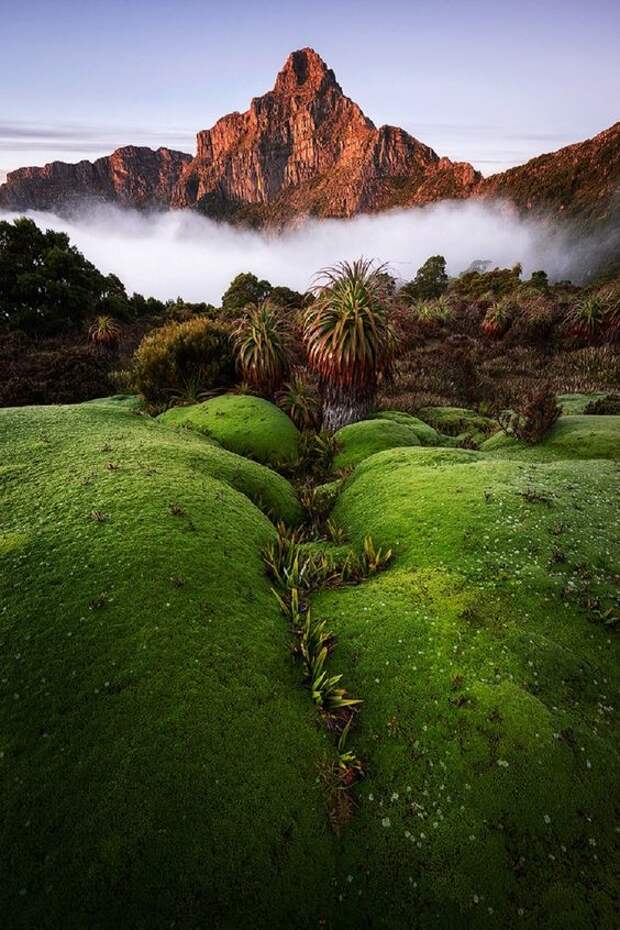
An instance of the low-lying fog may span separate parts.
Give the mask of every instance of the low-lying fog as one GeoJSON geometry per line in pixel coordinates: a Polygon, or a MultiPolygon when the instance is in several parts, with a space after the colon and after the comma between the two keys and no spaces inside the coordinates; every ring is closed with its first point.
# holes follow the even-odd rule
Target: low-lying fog
{"type": "MultiPolygon", "coordinates": [[[[323,266],[362,255],[388,262],[394,275],[406,281],[412,278],[420,265],[432,254],[444,254],[451,276],[462,272],[476,259],[489,260],[502,267],[522,263],[525,275],[543,267],[553,279],[574,274],[576,259],[561,236],[544,222],[519,219],[505,205],[468,202],[445,202],[427,207],[374,216],[361,216],[351,220],[309,220],[291,230],[277,235],[237,229],[183,210],[151,214],[102,206],[70,219],[32,210],[28,214],[42,227],[64,230],[78,247],[102,272],[118,274],[128,290],[163,299],[181,296],[190,301],[206,301],[217,304],[232,278],[241,271],[251,271],[262,278],[303,291],[307,289],[315,272],[323,266]]],[[[0,213],[3,219],[14,219],[16,214],[0,213]]]]}

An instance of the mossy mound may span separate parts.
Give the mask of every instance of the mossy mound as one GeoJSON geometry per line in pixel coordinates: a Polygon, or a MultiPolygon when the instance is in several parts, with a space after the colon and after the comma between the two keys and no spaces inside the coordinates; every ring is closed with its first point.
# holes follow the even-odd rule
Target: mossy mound
{"type": "Polygon", "coordinates": [[[608,396],[606,392],[594,392],[589,394],[577,393],[573,393],[561,394],[557,396],[557,403],[561,407],[563,415],[577,415],[584,414],[586,408],[591,402],[603,399],[608,396]]]}
{"type": "Polygon", "coordinates": [[[2,833],[0,907],[5,928],[154,928],[216,926],[223,928],[319,925],[323,904],[316,888],[328,887],[334,871],[334,844],[327,825],[324,798],[316,783],[318,764],[329,749],[288,649],[288,635],[264,572],[260,549],[276,535],[272,524],[246,496],[256,493],[278,505],[285,520],[296,517],[297,501],[286,481],[266,468],[204,442],[199,436],[170,430],[113,402],[75,406],[0,410],[2,525],[0,536],[0,639],[4,659],[0,688],[0,752],[2,833]]]}
{"type": "Polygon", "coordinates": [[[290,464],[298,456],[299,432],[288,416],[272,403],[256,396],[226,394],[195,405],[171,408],[159,417],[159,421],[169,426],[182,426],[193,429],[219,442],[226,449],[271,465],[290,464]]]}
{"type": "Polygon", "coordinates": [[[465,408],[445,406],[447,407],[428,407],[418,410],[419,417],[439,432],[451,436],[457,436],[463,433],[475,431],[488,435],[495,431],[497,425],[495,421],[472,410],[465,408]]]}
{"type": "Polygon", "coordinates": [[[437,430],[419,418],[401,411],[393,410],[379,411],[375,416],[378,419],[386,419],[401,424],[410,428],[416,435],[422,445],[429,446],[441,445],[445,443],[447,437],[441,435],[437,430]]]}
{"type": "Polygon", "coordinates": [[[394,565],[365,585],[320,594],[313,605],[338,636],[338,669],[353,692],[365,698],[353,742],[369,771],[357,794],[359,807],[339,850],[343,875],[352,876],[337,887],[343,897],[338,927],[360,926],[359,914],[371,914],[373,928],[402,928],[414,926],[467,928],[520,926],[558,930],[614,925],[614,897],[619,888],[613,849],[616,838],[613,799],[618,764],[617,733],[611,714],[617,703],[618,647],[606,624],[618,607],[617,577],[620,567],[617,465],[610,462],[525,462],[463,450],[403,448],[368,457],[349,479],[332,515],[358,547],[369,532],[377,545],[394,548],[394,565]]]}
{"type": "Polygon", "coordinates": [[[402,446],[420,446],[420,441],[415,431],[408,426],[401,423],[386,419],[374,419],[356,422],[340,429],[334,435],[340,447],[334,458],[334,468],[342,468],[356,466],[365,459],[380,451],[402,446]]]}
{"type": "Polygon", "coordinates": [[[498,452],[532,460],[575,459],[620,459],[620,416],[567,415],[560,418],[542,442],[532,445],[525,444],[501,432],[486,440],[481,447],[484,452],[498,452]]]}

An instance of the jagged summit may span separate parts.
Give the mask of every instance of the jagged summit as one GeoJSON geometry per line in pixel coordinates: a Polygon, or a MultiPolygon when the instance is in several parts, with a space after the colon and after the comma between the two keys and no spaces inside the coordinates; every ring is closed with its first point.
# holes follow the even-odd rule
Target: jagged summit
{"type": "Polygon", "coordinates": [[[0,189],[0,206],[15,210],[36,209],[67,211],[86,198],[144,208],[193,208],[211,216],[253,224],[282,224],[302,216],[347,217],[360,213],[421,205],[440,200],[498,196],[515,202],[524,211],[542,209],[564,216],[587,215],[595,222],[610,215],[609,203],[618,203],[620,136],[617,125],[589,141],[534,159],[526,165],[485,179],[468,163],[450,161],[402,129],[391,126],[377,127],[342,90],[334,73],[315,50],[308,47],[291,52],[277,76],[272,90],[251,100],[247,111],[230,113],[197,134],[195,157],[170,150],[127,146],[102,159],[70,165],[58,161],[40,168],[23,168],[10,173],[0,189]]]}
{"type": "Polygon", "coordinates": [[[310,94],[319,94],[328,87],[335,87],[341,94],[342,91],[336,80],[335,74],[326,64],[321,57],[314,49],[308,47],[292,52],[288,57],[283,67],[277,76],[273,90],[273,94],[288,95],[301,93],[310,94]]]}

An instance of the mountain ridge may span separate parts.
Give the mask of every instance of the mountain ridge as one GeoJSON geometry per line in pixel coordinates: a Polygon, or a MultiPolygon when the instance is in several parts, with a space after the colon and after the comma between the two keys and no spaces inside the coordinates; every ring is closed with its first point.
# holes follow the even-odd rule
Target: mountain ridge
{"type": "Polygon", "coordinates": [[[397,126],[377,126],[342,90],[333,71],[311,47],[291,52],[276,78],[273,89],[251,100],[248,110],[224,115],[209,129],[198,131],[195,156],[165,148],[126,146],[100,159],[72,164],[57,162],[11,171],[0,188],[0,206],[13,210],[38,209],[69,212],[85,200],[145,208],[191,208],[215,218],[253,225],[283,225],[304,216],[341,217],[423,205],[446,199],[499,198],[512,202],[523,213],[542,212],[586,221],[589,227],[617,220],[620,183],[620,122],[588,140],[531,159],[526,164],[485,178],[468,162],[453,162],[397,126]]]}

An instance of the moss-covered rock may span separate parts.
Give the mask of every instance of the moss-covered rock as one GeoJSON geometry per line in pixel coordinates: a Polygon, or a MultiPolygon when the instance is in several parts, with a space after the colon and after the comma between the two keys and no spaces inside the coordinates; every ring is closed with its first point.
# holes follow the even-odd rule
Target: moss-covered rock
{"type": "Polygon", "coordinates": [[[256,396],[226,394],[195,405],[171,408],[159,417],[160,421],[169,426],[183,426],[197,431],[218,441],[224,448],[245,456],[250,456],[260,462],[273,465],[289,464],[298,456],[299,432],[288,416],[272,403],[256,396]]]}
{"type": "Polygon", "coordinates": [[[560,418],[542,442],[532,445],[525,444],[501,432],[487,439],[482,445],[482,450],[486,452],[499,452],[504,455],[523,457],[534,460],[571,459],[620,459],[620,416],[567,415],[560,418]]]}
{"type": "Polygon", "coordinates": [[[365,459],[379,451],[402,446],[420,446],[420,441],[414,430],[407,425],[387,419],[362,420],[342,428],[335,433],[335,437],[340,447],[334,459],[334,468],[342,468],[356,466],[365,459]]]}
{"type": "Polygon", "coordinates": [[[442,435],[430,425],[417,417],[411,415],[401,411],[393,410],[384,410],[377,413],[375,417],[379,419],[385,419],[390,420],[408,427],[415,433],[422,445],[430,446],[441,445],[445,444],[446,437],[442,435]]]}
{"type": "Polygon", "coordinates": [[[495,421],[472,410],[465,408],[447,406],[443,407],[426,407],[418,411],[420,419],[434,427],[438,432],[453,436],[457,436],[465,432],[474,430],[489,435],[497,429],[497,425],[495,421]]]}

